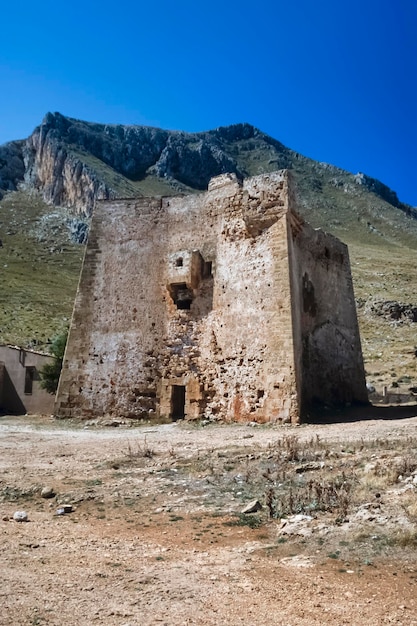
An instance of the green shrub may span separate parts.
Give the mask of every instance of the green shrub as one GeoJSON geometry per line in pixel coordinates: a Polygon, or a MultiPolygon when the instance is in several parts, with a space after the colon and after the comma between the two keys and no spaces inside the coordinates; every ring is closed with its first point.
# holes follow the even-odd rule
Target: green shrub
{"type": "Polygon", "coordinates": [[[55,357],[53,362],[45,364],[40,371],[41,383],[40,382],[41,387],[51,394],[55,394],[58,386],[67,339],[68,331],[56,336],[52,342],[50,350],[52,355],[55,357]]]}

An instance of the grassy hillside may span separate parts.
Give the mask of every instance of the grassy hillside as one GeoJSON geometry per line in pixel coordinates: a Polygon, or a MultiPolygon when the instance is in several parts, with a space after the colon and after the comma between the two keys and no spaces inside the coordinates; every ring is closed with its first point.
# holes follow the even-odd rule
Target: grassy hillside
{"type": "Polygon", "coordinates": [[[405,319],[395,320],[378,314],[372,310],[376,302],[392,300],[407,304],[417,305],[417,286],[416,249],[401,245],[377,245],[351,243],[349,247],[351,260],[355,294],[359,303],[358,313],[367,379],[380,389],[384,385],[391,387],[394,382],[398,389],[406,391],[409,387],[417,385],[417,324],[405,319]]]}
{"type": "Polygon", "coordinates": [[[75,295],[84,247],[71,243],[68,229],[64,226],[68,215],[67,211],[46,205],[36,193],[19,191],[6,194],[0,204],[0,238],[2,242],[0,249],[0,274],[1,278],[0,301],[0,342],[45,349],[52,337],[68,325],[75,295]]]}

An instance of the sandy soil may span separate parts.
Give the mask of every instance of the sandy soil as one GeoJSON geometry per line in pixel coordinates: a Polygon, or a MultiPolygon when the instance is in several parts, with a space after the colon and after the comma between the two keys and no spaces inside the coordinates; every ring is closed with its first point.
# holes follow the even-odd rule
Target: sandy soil
{"type": "MultiPolygon", "coordinates": [[[[236,625],[380,625],[390,624],[417,625],[417,551],[415,546],[374,548],[375,539],[355,544],[352,525],[337,529],[331,516],[320,519],[327,532],[284,538],[280,534],[281,520],[269,518],[264,506],[252,528],[240,514],[251,489],[256,496],[259,485],[242,478],[244,464],[271,457],[277,441],[291,434],[306,442],[317,435],[337,450],[358,441],[365,452],[376,441],[417,439],[417,406],[400,409],[381,408],[349,418],[353,421],[311,425],[294,428],[254,427],[243,425],[211,425],[202,427],[180,424],[99,429],[38,418],[0,418],[0,625],[97,624],[128,626],[161,624],[236,625]],[[21,524],[12,519],[15,512],[25,510],[30,521],[21,524]],[[57,496],[51,499],[41,498],[42,487],[52,486],[57,496]],[[65,515],[55,514],[63,502],[73,505],[73,511],[65,515]]],[[[410,484],[407,497],[416,497],[417,489],[410,484]]],[[[355,463],[362,463],[355,451],[355,463]]]]}

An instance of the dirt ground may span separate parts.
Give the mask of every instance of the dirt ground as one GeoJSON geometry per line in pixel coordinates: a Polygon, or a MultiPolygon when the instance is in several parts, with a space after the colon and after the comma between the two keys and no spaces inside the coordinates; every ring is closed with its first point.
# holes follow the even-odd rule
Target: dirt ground
{"type": "Polygon", "coordinates": [[[417,625],[417,465],[414,461],[417,445],[417,406],[396,409],[384,407],[329,419],[326,423],[294,427],[175,424],[107,427],[54,421],[45,417],[0,417],[0,625],[98,624],[128,626],[163,624],[234,625],[383,625],[388,624],[417,625]],[[277,509],[284,501],[295,510],[293,486],[284,491],[292,467],[298,490],[318,485],[317,470],[324,481],[341,472],[344,478],[343,494],[350,494],[346,485],[355,484],[355,496],[297,518],[291,510],[283,523],[277,509]],[[263,506],[258,512],[243,514],[243,508],[253,499],[263,506]],[[26,511],[29,521],[20,523],[12,519],[16,511],[26,511]],[[44,487],[53,488],[54,497],[41,497],[44,487]],[[64,504],[72,506],[72,513],[56,514],[64,504]],[[391,473],[394,467],[401,467],[401,475],[391,473]]]}

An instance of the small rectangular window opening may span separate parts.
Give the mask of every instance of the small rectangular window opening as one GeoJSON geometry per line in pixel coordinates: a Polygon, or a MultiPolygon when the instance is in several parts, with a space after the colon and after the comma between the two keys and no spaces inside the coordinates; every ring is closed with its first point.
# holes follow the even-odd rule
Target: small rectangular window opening
{"type": "Polygon", "coordinates": [[[203,273],[203,277],[208,278],[212,277],[212,261],[206,261],[204,262],[203,273]]]}
{"type": "Polygon", "coordinates": [[[33,391],[33,382],[35,375],[35,367],[31,366],[27,366],[29,367],[25,367],[25,380],[24,393],[27,395],[31,395],[33,391]]]}
{"type": "Polygon", "coordinates": [[[180,257],[176,259],[176,267],[183,267],[183,259],[184,258],[180,257]]]}

